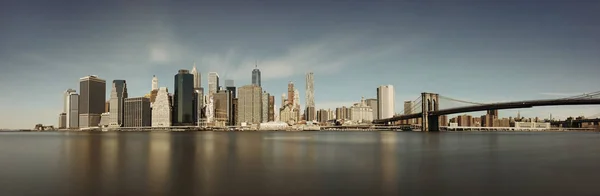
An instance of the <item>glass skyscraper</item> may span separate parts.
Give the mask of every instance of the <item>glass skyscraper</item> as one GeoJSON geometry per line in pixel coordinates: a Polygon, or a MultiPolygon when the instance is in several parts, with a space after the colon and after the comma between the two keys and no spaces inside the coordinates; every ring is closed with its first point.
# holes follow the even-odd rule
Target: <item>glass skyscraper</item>
{"type": "Polygon", "coordinates": [[[193,121],[194,113],[194,76],[187,70],[182,69],[175,75],[174,80],[173,113],[172,118],[173,126],[190,126],[194,125],[194,119],[193,121]]]}

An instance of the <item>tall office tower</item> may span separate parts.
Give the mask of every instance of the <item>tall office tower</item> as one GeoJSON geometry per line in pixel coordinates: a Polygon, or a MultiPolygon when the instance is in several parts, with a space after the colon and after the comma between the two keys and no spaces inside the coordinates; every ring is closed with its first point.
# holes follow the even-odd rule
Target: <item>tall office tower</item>
{"type": "Polygon", "coordinates": [[[306,107],[313,107],[315,106],[314,99],[314,76],[313,72],[310,72],[306,74],[306,107]]]}
{"type": "Polygon", "coordinates": [[[175,83],[174,81],[175,90],[173,98],[173,103],[172,126],[190,126],[194,124],[193,117],[193,103],[194,97],[193,80],[193,76],[188,70],[182,69],[174,77],[175,83]]]}
{"type": "Polygon", "coordinates": [[[231,126],[234,126],[236,122],[235,117],[235,109],[234,102],[233,100],[237,98],[237,90],[234,84],[234,80],[232,80],[228,79],[230,80],[225,80],[225,84],[226,88],[225,88],[229,94],[230,98],[229,107],[229,120],[228,124],[231,126]]]}
{"type": "Polygon", "coordinates": [[[378,117],[377,119],[381,119],[390,118],[394,116],[395,112],[395,106],[394,101],[395,97],[394,93],[394,89],[392,85],[383,85],[377,88],[378,114],[379,112],[378,117]]]}
{"type": "Polygon", "coordinates": [[[265,91],[263,91],[262,96],[262,101],[261,118],[261,122],[266,123],[264,122],[268,122],[269,108],[269,100],[270,94],[265,91]]]}
{"type": "Polygon", "coordinates": [[[299,93],[298,89],[294,89],[294,97],[293,104],[294,102],[294,107],[298,110],[300,109],[299,94],[299,93]]]}
{"type": "Polygon", "coordinates": [[[268,122],[272,122],[275,121],[275,101],[274,96],[269,96],[268,101],[268,122]]]}
{"type": "Polygon", "coordinates": [[[257,65],[255,65],[255,69],[253,69],[252,74],[252,84],[261,87],[261,73],[259,69],[258,70],[257,65]]]}
{"type": "Polygon", "coordinates": [[[215,125],[220,126],[225,126],[229,125],[230,108],[229,108],[232,101],[231,98],[231,94],[226,90],[221,90],[219,91],[213,95],[214,100],[214,108],[215,112],[214,113],[215,125]]]}
{"type": "Polygon", "coordinates": [[[152,114],[150,106],[150,99],[143,97],[137,97],[135,98],[125,98],[124,103],[124,127],[146,127],[152,125],[151,121],[152,117],[151,116],[152,114]]]}
{"type": "Polygon", "coordinates": [[[168,91],[169,90],[165,87],[161,87],[158,91],[155,101],[153,105],[152,110],[151,121],[152,127],[170,127],[172,122],[171,117],[171,102],[169,98],[168,91]]]}
{"type": "Polygon", "coordinates": [[[306,106],[304,113],[304,117],[306,121],[314,121],[316,118],[316,111],[315,107],[311,106],[307,107],[306,106]]]}
{"type": "Polygon", "coordinates": [[[104,111],[104,106],[106,99],[106,81],[97,77],[93,75],[80,78],[80,85],[79,110],[79,128],[96,127],[100,123],[100,119],[101,115],[104,111]]]}
{"type": "Polygon", "coordinates": [[[194,101],[193,108],[194,113],[193,115],[193,119],[196,124],[196,125],[200,126],[201,125],[200,122],[201,121],[203,117],[204,103],[204,89],[202,87],[194,89],[194,98],[193,103],[194,101]]]}
{"type": "Polygon", "coordinates": [[[70,88],[68,89],[64,92],[63,99],[64,103],[63,110],[62,112],[64,113],[68,113],[69,97],[71,93],[75,93],[77,91],[75,90],[74,90],[70,88]]]}
{"type": "Polygon", "coordinates": [[[71,129],[78,128],[79,128],[79,96],[76,92],[71,92],[69,95],[69,100],[67,110],[66,118],[67,124],[67,128],[71,129]]]}
{"type": "Polygon", "coordinates": [[[217,92],[219,87],[219,75],[215,72],[209,72],[208,77],[208,94],[209,96],[217,92]]]}
{"type": "Polygon", "coordinates": [[[201,74],[197,71],[195,61],[193,64],[193,68],[191,72],[191,73],[193,76],[194,77],[193,86],[194,89],[197,89],[201,87],[201,74]]]}
{"type": "Polygon", "coordinates": [[[109,101],[105,102],[105,108],[104,113],[106,113],[110,112],[110,99],[109,101]]]}
{"type": "Polygon", "coordinates": [[[239,125],[243,122],[253,123],[256,124],[261,122],[262,96],[262,87],[255,85],[247,85],[239,88],[238,109],[238,118],[236,123],[239,125]]]}
{"type": "Polygon", "coordinates": [[[109,127],[119,127],[123,126],[123,122],[124,116],[123,118],[124,111],[123,109],[124,101],[128,96],[127,89],[127,85],[125,80],[113,80],[111,93],[110,98],[110,108],[109,127]]]}
{"type": "Polygon", "coordinates": [[[366,99],[366,102],[367,106],[371,107],[373,115],[373,120],[377,119],[378,112],[377,107],[378,107],[377,100],[378,99],[369,98],[371,99],[366,99]]]}
{"type": "Polygon", "coordinates": [[[236,88],[234,84],[234,80],[225,80],[225,84],[226,88],[225,89],[231,93],[232,98],[237,98],[236,88]]]}
{"type": "Polygon", "coordinates": [[[288,84],[288,98],[287,96],[288,104],[289,104],[293,106],[294,104],[294,84],[290,81],[288,84]]]}
{"type": "Polygon", "coordinates": [[[150,90],[159,90],[158,83],[158,78],[154,75],[153,74],[152,85],[152,89],[150,90]]]}
{"type": "Polygon", "coordinates": [[[232,108],[232,113],[230,113],[230,125],[232,126],[236,125],[238,117],[238,98],[233,98],[232,101],[232,105],[231,103],[233,110],[232,108]]]}

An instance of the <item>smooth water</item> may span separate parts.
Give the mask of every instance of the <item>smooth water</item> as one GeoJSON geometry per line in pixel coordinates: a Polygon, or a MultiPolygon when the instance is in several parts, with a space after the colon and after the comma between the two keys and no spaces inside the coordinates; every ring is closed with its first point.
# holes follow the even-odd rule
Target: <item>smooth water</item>
{"type": "Polygon", "coordinates": [[[393,132],[157,132],[100,133],[52,132],[46,133],[6,132],[0,134],[0,195],[287,195],[600,195],[600,134],[565,132],[548,133],[514,132],[465,132],[447,133],[393,132]]]}

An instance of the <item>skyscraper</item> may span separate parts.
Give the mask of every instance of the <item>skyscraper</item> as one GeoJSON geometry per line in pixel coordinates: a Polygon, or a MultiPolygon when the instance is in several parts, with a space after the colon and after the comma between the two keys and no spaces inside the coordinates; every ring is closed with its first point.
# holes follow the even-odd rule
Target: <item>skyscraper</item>
{"type": "Polygon", "coordinates": [[[214,113],[215,121],[215,125],[221,126],[225,126],[229,124],[230,108],[229,108],[231,104],[232,100],[231,99],[231,94],[226,90],[221,90],[219,91],[213,95],[214,99],[214,107],[215,111],[214,113]]]}
{"type": "Polygon", "coordinates": [[[377,88],[377,92],[378,110],[379,114],[377,119],[380,119],[389,118],[393,117],[395,113],[394,110],[395,107],[394,102],[395,97],[394,93],[394,89],[392,85],[383,85],[377,88]]]}
{"type": "Polygon", "coordinates": [[[76,92],[71,92],[68,99],[69,99],[66,117],[67,128],[71,129],[78,128],[79,128],[79,96],[76,92]]]}
{"type": "Polygon", "coordinates": [[[203,117],[204,103],[204,88],[201,87],[199,88],[194,89],[194,105],[193,103],[194,116],[193,118],[196,123],[196,125],[200,125],[200,121],[201,121],[203,117]]]}
{"type": "Polygon", "coordinates": [[[177,126],[190,126],[194,124],[193,115],[194,117],[193,104],[194,97],[193,80],[193,76],[188,70],[182,69],[174,76],[175,82],[174,81],[175,87],[173,101],[173,106],[172,125],[177,126]]]}
{"type": "Polygon", "coordinates": [[[310,72],[306,74],[306,102],[305,117],[306,121],[311,121],[315,120],[316,112],[314,100],[314,76],[313,72],[310,72]]]}
{"type": "Polygon", "coordinates": [[[269,96],[268,105],[268,122],[272,122],[275,121],[275,101],[274,96],[269,96]]]}
{"type": "Polygon", "coordinates": [[[288,98],[288,104],[294,105],[294,84],[290,81],[288,84],[288,95],[287,100],[288,98]]]}
{"type": "Polygon", "coordinates": [[[69,97],[71,93],[75,93],[77,91],[75,90],[74,90],[70,88],[68,89],[64,92],[63,102],[64,100],[63,113],[68,113],[69,97]]]}
{"type": "Polygon", "coordinates": [[[124,117],[123,116],[124,112],[123,108],[124,104],[124,100],[128,97],[126,81],[124,80],[113,80],[111,93],[110,98],[110,108],[109,127],[119,127],[123,126],[123,121],[124,117]]]}
{"type": "Polygon", "coordinates": [[[152,85],[152,89],[150,90],[159,90],[158,83],[158,78],[154,75],[153,74],[152,85]]]}
{"type": "Polygon", "coordinates": [[[263,91],[262,96],[262,103],[261,120],[262,118],[261,122],[266,123],[264,122],[268,122],[269,108],[269,100],[270,94],[265,91],[263,91]]]}
{"type": "Polygon", "coordinates": [[[314,77],[313,72],[310,72],[306,74],[306,107],[313,107],[315,106],[314,99],[314,77]]]}
{"type": "Polygon", "coordinates": [[[219,86],[219,75],[215,72],[209,72],[208,77],[208,94],[209,96],[215,93],[217,93],[219,86]]]}
{"type": "Polygon", "coordinates": [[[152,108],[152,112],[151,121],[152,127],[167,127],[171,126],[172,119],[171,118],[171,114],[172,110],[171,105],[171,100],[169,99],[168,90],[166,87],[161,87],[158,91],[157,96],[152,108]]]}
{"type": "Polygon", "coordinates": [[[123,123],[125,127],[142,127],[151,126],[151,113],[150,102],[149,98],[141,97],[134,98],[124,98],[124,121],[123,123]]]}
{"type": "Polygon", "coordinates": [[[194,82],[193,83],[194,89],[198,89],[201,88],[201,74],[197,71],[195,61],[193,64],[193,68],[191,72],[191,74],[192,74],[194,78],[194,82]]]}
{"type": "Polygon", "coordinates": [[[236,88],[234,84],[234,80],[228,79],[229,80],[225,80],[225,82],[226,90],[230,92],[232,97],[233,98],[237,98],[236,88]]]}
{"type": "Polygon", "coordinates": [[[298,111],[300,108],[299,93],[298,89],[294,89],[294,97],[293,104],[294,102],[294,106],[298,111]]]}
{"type": "Polygon", "coordinates": [[[104,111],[104,106],[106,99],[106,81],[93,75],[80,78],[80,87],[79,108],[79,128],[92,127],[96,127],[100,123],[100,119],[101,115],[104,111]]]}
{"type": "Polygon", "coordinates": [[[253,69],[252,74],[252,84],[261,87],[261,73],[259,69],[257,67],[257,63],[255,66],[255,69],[253,69]]]}
{"type": "Polygon", "coordinates": [[[247,85],[239,88],[238,109],[238,116],[237,123],[238,125],[243,122],[254,123],[256,124],[261,122],[262,96],[262,88],[256,85],[247,85]]]}

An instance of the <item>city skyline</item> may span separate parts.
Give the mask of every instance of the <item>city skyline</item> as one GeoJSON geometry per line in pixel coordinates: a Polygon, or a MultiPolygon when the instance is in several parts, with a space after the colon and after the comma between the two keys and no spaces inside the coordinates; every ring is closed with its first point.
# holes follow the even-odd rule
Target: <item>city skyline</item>
{"type": "MultiPolygon", "coordinates": [[[[8,32],[0,37],[0,56],[4,70],[0,74],[1,90],[8,93],[0,97],[2,105],[0,128],[28,128],[37,123],[56,125],[56,115],[62,112],[63,92],[69,88],[78,90],[77,79],[87,75],[96,75],[107,81],[126,79],[130,97],[141,97],[151,89],[149,81],[155,74],[161,82],[159,86],[174,89],[172,77],[181,69],[191,69],[191,62],[196,61],[198,73],[217,72],[223,79],[234,79],[240,87],[251,83],[251,74],[256,58],[260,63],[262,89],[275,95],[285,93],[288,80],[298,86],[305,86],[304,78],[309,69],[319,81],[315,91],[315,109],[331,109],[359,102],[361,97],[375,98],[374,89],[381,85],[393,84],[395,91],[395,113],[403,113],[403,101],[414,100],[423,92],[432,92],[451,97],[478,102],[492,102],[565,97],[598,90],[597,64],[600,47],[594,44],[600,30],[591,27],[598,26],[593,8],[596,2],[563,3],[559,2],[544,2],[541,10],[536,8],[540,4],[532,2],[490,2],[444,4],[437,1],[425,9],[412,3],[335,4],[331,3],[316,4],[312,2],[289,5],[273,3],[263,7],[250,3],[236,7],[221,3],[213,6],[247,15],[243,26],[222,15],[203,17],[167,14],[170,10],[203,9],[200,5],[188,2],[189,6],[178,5],[159,9],[148,5],[149,17],[132,5],[121,5],[128,8],[111,16],[102,13],[113,5],[86,6],[76,3],[69,6],[95,9],[85,13],[48,8],[43,5],[32,6],[16,2],[0,7],[8,32]],[[184,32],[199,32],[199,26],[218,27],[199,36],[184,32]],[[288,25],[301,25],[298,33],[287,31],[288,26],[282,22],[299,20],[288,25]],[[309,16],[293,6],[314,10],[315,15],[309,16]],[[265,34],[251,28],[271,26],[269,33],[265,34]],[[47,95],[42,99],[24,96],[31,92],[47,95]],[[371,12],[359,13],[351,10],[362,5],[371,12]],[[111,21],[123,21],[116,24],[106,23],[101,18],[111,21]],[[361,21],[377,21],[376,25],[368,25],[361,21]],[[337,21],[340,25],[331,25],[323,21],[337,21]],[[207,20],[218,16],[225,17],[217,21],[207,20]],[[23,14],[35,16],[24,20],[23,14]],[[278,10],[288,10],[290,14],[283,14],[278,10]],[[240,34],[236,30],[251,29],[240,34]],[[107,28],[98,32],[93,28],[107,28]],[[189,18],[202,18],[195,22],[189,18]],[[387,18],[402,18],[396,21],[387,18]]],[[[522,116],[545,117],[552,113],[555,118],[596,114],[600,108],[596,106],[562,106],[519,109],[522,116]]],[[[514,116],[518,110],[500,110],[500,117],[514,116]]],[[[305,92],[301,88],[299,102],[304,103],[305,92]]],[[[206,73],[200,78],[208,78],[206,73]]]]}

